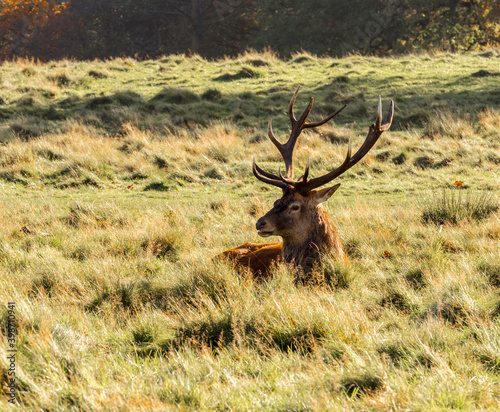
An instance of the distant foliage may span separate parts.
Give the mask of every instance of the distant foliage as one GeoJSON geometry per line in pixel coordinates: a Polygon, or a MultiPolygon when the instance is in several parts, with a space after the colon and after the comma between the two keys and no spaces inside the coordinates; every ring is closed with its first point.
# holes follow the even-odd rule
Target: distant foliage
{"type": "Polygon", "coordinates": [[[498,46],[500,42],[500,3],[495,0],[438,0],[430,2],[425,0],[352,0],[347,7],[346,2],[341,0],[317,0],[313,2],[305,2],[297,0],[263,1],[259,18],[260,29],[250,41],[251,46],[258,48],[268,46],[282,54],[287,55],[302,49],[319,54],[341,55],[352,52],[359,52],[385,54],[392,52],[404,52],[420,49],[470,50],[485,46],[498,46]]]}
{"type": "Polygon", "coordinates": [[[61,15],[66,10],[68,3],[59,3],[55,1],[45,0],[3,0],[0,4],[0,58],[7,59],[19,56],[30,56],[39,54],[48,55],[54,53],[51,43],[40,42],[40,37],[44,38],[43,30],[54,23],[61,15]]]}
{"type": "Polygon", "coordinates": [[[248,48],[260,49],[269,48],[286,57],[303,50],[316,54],[343,55],[353,52],[384,54],[417,50],[437,49],[460,51],[500,45],[500,3],[496,0],[438,0],[431,2],[424,0],[353,0],[347,3],[343,0],[317,0],[310,2],[295,0],[217,0],[75,0],[5,0],[0,3],[0,58],[29,57],[45,60],[68,57],[84,59],[130,56],[143,58],[175,53],[197,54],[209,58],[238,54],[248,48]]]}
{"type": "Polygon", "coordinates": [[[409,34],[401,38],[398,47],[404,50],[414,48],[419,49],[439,48],[453,51],[477,49],[483,46],[498,46],[500,41],[500,3],[496,0],[442,0],[431,2],[420,1],[408,1],[408,8],[405,12],[404,19],[410,29],[409,34]],[[419,3],[417,7],[410,7],[416,3],[419,3]]]}

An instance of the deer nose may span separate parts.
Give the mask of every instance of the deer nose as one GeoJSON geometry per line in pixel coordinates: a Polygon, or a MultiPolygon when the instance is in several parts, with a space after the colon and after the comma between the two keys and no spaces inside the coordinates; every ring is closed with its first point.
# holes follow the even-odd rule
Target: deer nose
{"type": "Polygon", "coordinates": [[[266,222],[264,221],[258,220],[256,223],[256,229],[259,231],[263,229],[266,225],[266,222]]]}

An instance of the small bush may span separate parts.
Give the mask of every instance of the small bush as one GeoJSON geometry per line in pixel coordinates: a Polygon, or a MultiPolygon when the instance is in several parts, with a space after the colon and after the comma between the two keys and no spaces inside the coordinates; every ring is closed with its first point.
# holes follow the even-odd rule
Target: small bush
{"type": "Polygon", "coordinates": [[[423,156],[416,158],[413,163],[415,166],[421,169],[433,168],[435,164],[434,160],[431,157],[427,156],[423,156]]]}
{"type": "Polygon", "coordinates": [[[54,280],[49,275],[44,274],[39,277],[34,279],[32,282],[31,296],[36,296],[40,294],[44,294],[51,298],[53,288],[55,284],[54,280]]]}
{"type": "Polygon", "coordinates": [[[464,191],[460,189],[454,190],[444,190],[441,196],[435,194],[423,204],[422,219],[425,223],[443,224],[447,223],[456,224],[461,221],[482,221],[498,210],[499,206],[491,194],[483,193],[478,193],[468,192],[464,195],[464,191]]]}
{"type": "Polygon", "coordinates": [[[233,343],[237,339],[240,334],[248,335],[249,334],[255,334],[255,328],[253,320],[249,319],[248,320],[236,319],[230,314],[218,319],[210,319],[197,322],[193,322],[181,328],[177,332],[176,336],[177,346],[186,343],[193,345],[205,345],[214,350],[219,350],[233,343]]]}
{"type": "Polygon", "coordinates": [[[315,58],[313,56],[306,54],[302,54],[298,55],[291,60],[291,63],[295,63],[298,64],[307,62],[311,62],[315,61],[315,58]]]}
{"type": "Polygon", "coordinates": [[[63,160],[64,156],[60,153],[51,148],[45,147],[43,147],[36,151],[38,155],[48,160],[52,161],[56,161],[63,160]]]}
{"type": "Polygon", "coordinates": [[[362,257],[360,241],[355,239],[350,239],[352,240],[347,240],[344,244],[344,250],[348,257],[358,259],[362,257]]]}
{"type": "Polygon", "coordinates": [[[488,350],[483,350],[481,351],[476,351],[475,355],[481,363],[488,371],[496,373],[500,373],[500,357],[497,353],[493,353],[488,350]]]}
{"type": "Polygon", "coordinates": [[[25,141],[29,141],[31,139],[39,137],[48,131],[48,127],[45,123],[35,118],[20,119],[16,121],[10,126],[10,130],[21,139],[25,141]]]}
{"type": "Polygon", "coordinates": [[[444,301],[439,311],[439,313],[443,320],[455,326],[461,326],[465,324],[469,315],[470,315],[470,311],[460,302],[454,300],[444,301]]]}
{"type": "Polygon", "coordinates": [[[26,76],[29,77],[33,76],[33,75],[37,74],[37,71],[31,67],[26,67],[22,69],[21,73],[26,76]]]}
{"type": "Polygon", "coordinates": [[[91,302],[85,305],[85,310],[92,313],[96,313],[100,311],[102,305],[106,302],[113,302],[118,307],[135,312],[136,312],[139,306],[139,302],[136,291],[137,288],[135,283],[125,284],[116,283],[112,288],[104,287],[91,302]]]}
{"type": "Polygon", "coordinates": [[[217,180],[221,180],[225,178],[224,177],[223,173],[221,173],[217,167],[212,167],[205,169],[203,172],[203,176],[209,178],[217,180]]]}
{"type": "Polygon", "coordinates": [[[346,289],[349,287],[352,277],[350,269],[344,264],[334,260],[333,259],[323,258],[320,266],[314,269],[307,283],[325,286],[337,289],[346,289]]]}
{"type": "Polygon", "coordinates": [[[169,164],[168,160],[163,157],[158,155],[154,155],[153,162],[158,168],[163,169],[167,169],[169,168],[169,164]]]}
{"type": "Polygon", "coordinates": [[[268,66],[271,64],[261,59],[250,59],[245,62],[255,67],[261,67],[268,66]]]}

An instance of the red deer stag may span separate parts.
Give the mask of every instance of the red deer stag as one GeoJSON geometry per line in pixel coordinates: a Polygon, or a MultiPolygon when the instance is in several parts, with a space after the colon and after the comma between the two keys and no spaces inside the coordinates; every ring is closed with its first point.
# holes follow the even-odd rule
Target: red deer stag
{"type": "Polygon", "coordinates": [[[275,138],[270,119],[268,125],[268,136],[280,152],[284,161],[286,170],[284,177],[279,169],[276,175],[263,170],[253,161],[253,172],[256,178],[265,183],[281,188],[283,192],[282,197],[274,202],[274,207],[256,222],[256,228],[260,237],[281,236],[284,242],[267,243],[261,244],[248,242],[242,245],[224,252],[220,256],[228,258],[238,267],[248,268],[257,277],[268,277],[274,262],[280,260],[292,264],[300,272],[308,274],[319,261],[322,255],[327,254],[340,260],[347,260],[340,240],[322,204],[330,198],[341,184],[319,189],[345,172],[361,160],[373,146],[384,131],[391,127],[395,105],[391,102],[387,116],[382,123],[382,106],[380,96],[375,124],[370,125],[368,134],[363,144],[355,154],[351,157],[351,143],[350,138],[345,160],[339,167],[320,177],[309,179],[309,158],[303,175],[294,181],[293,164],[293,151],[302,129],[314,128],[326,123],[347,106],[344,106],[323,120],[309,123],[306,122],[313,105],[313,97],[298,121],[292,110],[300,87],[294,93],[289,105],[289,113],[292,129],[288,142],[282,144],[275,138]]]}

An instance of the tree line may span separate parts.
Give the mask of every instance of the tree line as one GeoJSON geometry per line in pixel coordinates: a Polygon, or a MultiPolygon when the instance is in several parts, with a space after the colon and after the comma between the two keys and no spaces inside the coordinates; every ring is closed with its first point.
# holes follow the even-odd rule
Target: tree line
{"type": "Polygon", "coordinates": [[[494,0],[349,0],[211,0],[1,0],[0,5],[0,60],[24,57],[46,60],[65,58],[87,59],[129,56],[144,58],[174,53],[193,53],[209,58],[235,55],[248,48],[259,49],[269,48],[285,57],[302,49],[316,54],[337,56],[355,52],[374,54],[402,53],[416,50],[439,49],[458,51],[500,45],[500,2],[494,0]]]}

